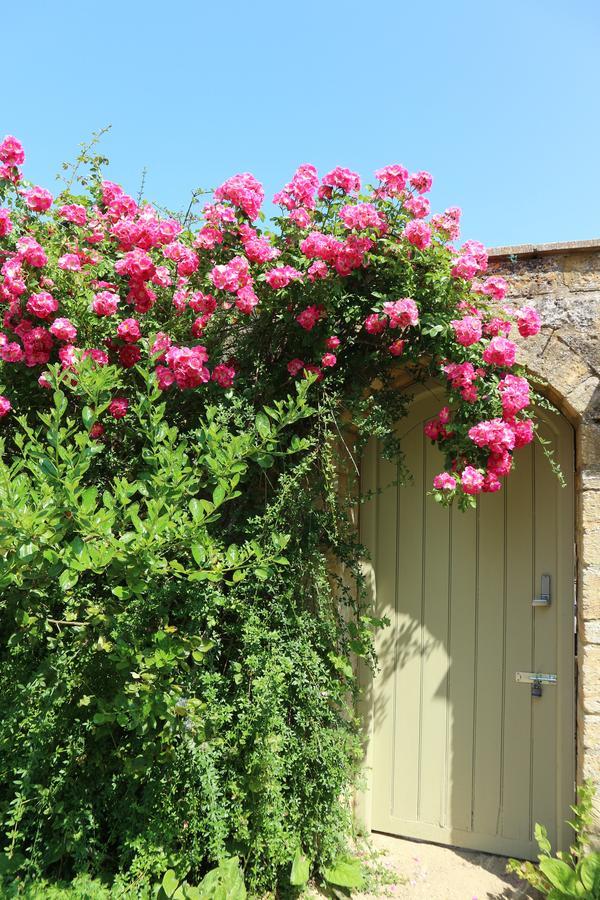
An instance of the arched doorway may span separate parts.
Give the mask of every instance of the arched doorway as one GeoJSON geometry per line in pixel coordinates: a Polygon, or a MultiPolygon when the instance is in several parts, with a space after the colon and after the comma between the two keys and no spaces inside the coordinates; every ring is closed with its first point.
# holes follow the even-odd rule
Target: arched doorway
{"type": "MultiPolygon", "coordinates": [[[[541,412],[541,435],[550,442],[567,482],[561,488],[538,442],[518,452],[516,468],[500,494],[481,496],[476,511],[445,510],[427,496],[434,475],[442,469],[441,455],[423,435],[423,425],[443,405],[443,393],[438,388],[417,390],[411,414],[398,425],[413,482],[401,488],[390,487],[361,509],[361,538],[371,551],[372,580],[377,614],[390,618],[391,626],[380,634],[377,647],[381,669],[372,683],[371,712],[372,732],[369,752],[371,821],[373,830],[508,855],[536,858],[533,824],[543,822],[555,847],[568,846],[569,830],[564,824],[574,797],[575,767],[573,429],[561,415],[541,412]],[[537,685],[527,682],[528,672],[556,676],[556,683],[537,685]],[[532,605],[548,592],[549,603],[532,605]]],[[[385,486],[396,478],[394,466],[381,459],[375,444],[365,454],[362,471],[363,491],[385,486]]]]}

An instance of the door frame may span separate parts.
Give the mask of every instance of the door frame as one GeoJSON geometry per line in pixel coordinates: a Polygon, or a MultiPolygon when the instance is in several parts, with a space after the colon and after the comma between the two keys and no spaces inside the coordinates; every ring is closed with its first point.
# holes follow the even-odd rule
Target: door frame
{"type": "MultiPolygon", "coordinates": [[[[576,760],[578,733],[578,724],[575,712],[577,688],[576,623],[573,606],[573,633],[566,631],[564,618],[568,613],[568,606],[557,624],[557,670],[572,676],[572,691],[559,693],[557,719],[558,726],[568,718],[572,723],[569,730],[562,728],[557,742],[556,799],[557,809],[565,809],[575,799],[576,785],[582,778],[576,778],[576,760]]],[[[577,533],[574,501],[576,497],[574,449],[576,432],[568,417],[556,409],[556,436],[561,445],[561,458],[569,462],[569,471],[563,472],[568,488],[559,492],[559,534],[557,540],[565,540],[563,525],[574,537],[572,572],[561,571],[561,584],[554,589],[569,597],[576,586],[577,533]]],[[[363,730],[363,776],[361,789],[355,793],[355,817],[368,831],[372,831],[372,777],[374,734],[374,681],[372,671],[361,661],[359,665],[361,692],[358,708],[363,730]]],[[[453,828],[444,829],[424,823],[414,823],[412,838],[440,842],[440,836],[447,845],[476,850],[484,849],[481,837],[453,828]]],[[[360,465],[361,494],[377,483],[377,457],[372,447],[366,450],[360,465]]],[[[422,385],[414,385],[402,389],[413,396],[413,404],[418,404],[433,394],[443,406],[446,395],[442,386],[435,381],[422,385]]],[[[376,599],[376,574],[371,560],[362,564],[367,587],[372,604],[376,599]]],[[[497,851],[511,855],[518,855],[517,843],[508,839],[496,838],[497,851]]],[[[558,849],[567,849],[572,839],[572,831],[565,825],[558,831],[560,843],[558,849]]],[[[364,523],[364,503],[359,506],[358,525],[362,540],[364,523]]],[[[400,436],[414,427],[404,420],[399,421],[400,436]],[[408,427],[402,430],[403,421],[408,427]]]]}

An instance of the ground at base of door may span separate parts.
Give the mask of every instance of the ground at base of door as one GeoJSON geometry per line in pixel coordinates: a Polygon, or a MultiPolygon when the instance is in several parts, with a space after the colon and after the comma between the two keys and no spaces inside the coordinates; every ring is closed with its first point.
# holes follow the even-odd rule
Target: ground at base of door
{"type": "Polygon", "coordinates": [[[515,876],[506,873],[506,858],[487,854],[413,841],[381,834],[372,834],[373,848],[383,854],[378,860],[385,867],[398,874],[398,883],[384,886],[379,894],[362,894],[360,900],[372,900],[383,897],[417,900],[538,900],[542,895],[529,888],[515,876]]]}

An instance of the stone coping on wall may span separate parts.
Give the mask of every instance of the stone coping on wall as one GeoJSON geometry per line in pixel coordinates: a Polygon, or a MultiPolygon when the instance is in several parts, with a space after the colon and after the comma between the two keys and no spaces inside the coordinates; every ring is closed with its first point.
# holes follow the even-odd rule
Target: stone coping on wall
{"type": "Polygon", "coordinates": [[[564,242],[555,242],[536,244],[526,244],[511,246],[500,246],[487,249],[489,259],[496,260],[507,259],[512,257],[521,258],[530,258],[538,256],[557,255],[573,252],[600,251],[600,238],[595,239],[564,242]]]}

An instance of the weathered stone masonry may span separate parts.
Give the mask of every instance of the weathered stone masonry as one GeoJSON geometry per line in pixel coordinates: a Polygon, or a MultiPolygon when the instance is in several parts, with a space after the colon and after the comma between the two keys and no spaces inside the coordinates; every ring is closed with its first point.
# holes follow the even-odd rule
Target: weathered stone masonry
{"type": "Polygon", "coordinates": [[[576,534],[578,631],[577,762],[578,782],[588,777],[598,785],[595,807],[596,832],[600,844],[600,240],[580,242],[496,248],[490,252],[490,274],[501,274],[509,283],[509,299],[517,305],[525,302],[536,307],[541,314],[543,327],[537,338],[529,338],[520,351],[522,361],[532,373],[540,376],[548,385],[545,393],[573,425],[576,437],[576,534]]]}

